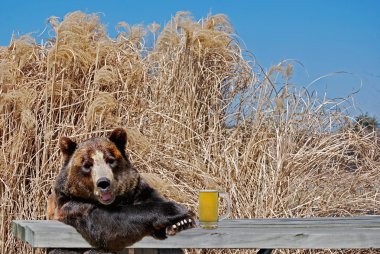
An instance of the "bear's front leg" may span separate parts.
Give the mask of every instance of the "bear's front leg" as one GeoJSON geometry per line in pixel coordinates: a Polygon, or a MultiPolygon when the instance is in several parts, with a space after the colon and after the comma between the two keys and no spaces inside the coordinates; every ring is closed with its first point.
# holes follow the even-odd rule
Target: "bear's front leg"
{"type": "MultiPolygon", "coordinates": [[[[99,207],[93,204],[70,200],[60,207],[58,213],[59,220],[76,228],[79,233],[93,246],[103,250],[114,251],[120,250],[140,240],[145,236],[152,235],[155,230],[154,223],[166,217],[162,212],[171,210],[170,202],[158,203],[149,203],[110,208],[104,207],[99,207]]],[[[178,218],[178,220],[170,222],[166,219],[162,224],[163,229],[172,225],[181,218],[178,218]]]]}
{"type": "Polygon", "coordinates": [[[74,226],[81,235],[93,246],[106,250],[115,251],[120,250],[142,239],[144,236],[151,235],[159,239],[164,239],[169,235],[173,235],[182,230],[196,226],[191,211],[178,204],[173,202],[151,202],[133,205],[128,205],[110,209],[106,207],[98,207],[94,204],[79,202],[71,200],[58,209],[59,219],[65,223],[74,226]]]}

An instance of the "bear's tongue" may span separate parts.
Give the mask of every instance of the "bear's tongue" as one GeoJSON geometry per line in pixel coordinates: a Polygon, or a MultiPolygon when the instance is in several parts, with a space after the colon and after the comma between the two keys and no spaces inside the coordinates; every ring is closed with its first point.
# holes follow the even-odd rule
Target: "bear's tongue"
{"type": "Polygon", "coordinates": [[[101,195],[100,196],[101,200],[104,201],[110,201],[108,200],[112,199],[112,197],[110,193],[106,193],[101,195]]]}

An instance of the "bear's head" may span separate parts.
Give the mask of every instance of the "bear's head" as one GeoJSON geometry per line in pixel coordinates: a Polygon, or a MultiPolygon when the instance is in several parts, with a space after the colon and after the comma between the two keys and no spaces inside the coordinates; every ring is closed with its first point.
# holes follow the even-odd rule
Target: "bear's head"
{"type": "Polygon", "coordinates": [[[78,198],[93,202],[98,202],[104,205],[109,205],[114,203],[115,199],[126,195],[138,185],[139,178],[139,174],[132,166],[125,151],[127,139],[127,135],[124,129],[118,128],[113,131],[108,138],[104,137],[92,138],[78,144],[67,137],[62,137],[59,142],[60,149],[63,157],[63,166],[56,182],[56,190],[71,198],[78,198]]]}

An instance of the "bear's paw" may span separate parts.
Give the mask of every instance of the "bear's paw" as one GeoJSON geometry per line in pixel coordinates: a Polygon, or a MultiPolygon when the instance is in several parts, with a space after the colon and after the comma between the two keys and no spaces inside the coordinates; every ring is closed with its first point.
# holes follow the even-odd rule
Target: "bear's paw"
{"type": "Polygon", "coordinates": [[[166,235],[171,236],[172,236],[181,231],[184,230],[196,227],[195,220],[190,217],[188,217],[184,219],[179,221],[176,223],[166,228],[166,235]]]}

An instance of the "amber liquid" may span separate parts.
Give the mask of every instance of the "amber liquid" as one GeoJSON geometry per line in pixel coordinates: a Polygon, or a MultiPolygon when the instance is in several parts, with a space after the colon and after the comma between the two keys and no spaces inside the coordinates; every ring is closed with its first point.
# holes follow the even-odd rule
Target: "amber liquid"
{"type": "Polygon", "coordinates": [[[203,228],[215,228],[217,227],[218,217],[218,191],[214,190],[207,190],[205,191],[200,191],[199,194],[199,218],[200,226],[203,228]]]}

